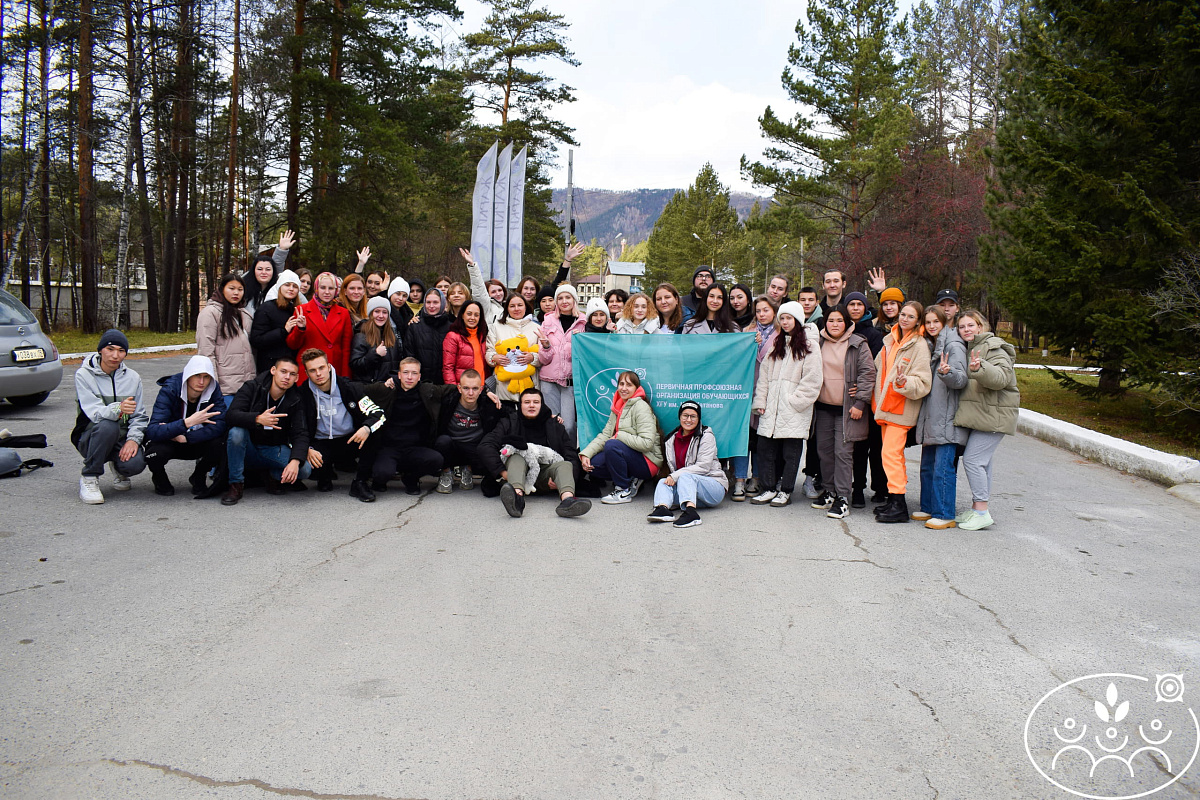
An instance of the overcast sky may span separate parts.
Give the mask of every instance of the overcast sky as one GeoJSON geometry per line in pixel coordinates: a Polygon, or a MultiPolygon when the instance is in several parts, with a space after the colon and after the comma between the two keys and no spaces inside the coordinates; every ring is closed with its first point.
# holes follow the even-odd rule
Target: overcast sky
{"type": "MultiPolygon", "coordinates": [[[[612,189],[683,188],[692,182],[704,162],[711,161],[723,182],[733,188],[769,194],[742,181],[737,165],[742,154],[758,158],[764,144],[756,121],[768,104],[781,116],[794,113],[780,83],[789,45],[795,40],[794,26],[805,5],[794,0],[753,0],[742,4],[701,0],[542,0],[553,12],[565,15],[570,25],[570,46],[581,63],[580,67],[543,67],[576,89],[577,101],[554,111],[558,117],[576,129],[575,184],[582,187],[612,189]]],[[[453,27],[463,31],[478,30],[485,13],[478,0],[460,0],[465,19],[453,27]]],[[[552,179],[555,186],[566,186],[566,148],[552,179]]]]}

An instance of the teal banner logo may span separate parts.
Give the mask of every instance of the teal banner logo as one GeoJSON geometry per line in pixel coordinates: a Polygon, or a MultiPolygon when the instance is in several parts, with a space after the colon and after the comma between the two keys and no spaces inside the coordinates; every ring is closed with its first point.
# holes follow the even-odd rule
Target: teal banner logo
{"type": "Polygon", "coordinates": [[[756,346],[754,334],[658,335],[576,333],[572,337],[573,377],[579,444],[583,448],[602,430],[610,414],[619,374],[627,370],[637,374],[665,434],[678,427],[677,407],[686,400],[698,401],[702,408],[702,422],[715,432],[720,457],[746,455],[753,388],[756,346]]]}

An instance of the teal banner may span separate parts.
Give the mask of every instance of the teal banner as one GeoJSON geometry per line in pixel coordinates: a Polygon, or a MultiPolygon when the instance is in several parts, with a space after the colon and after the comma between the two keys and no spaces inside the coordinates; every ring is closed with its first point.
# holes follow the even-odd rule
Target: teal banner
{"type": "Polygon", "coordinates": [[[690,335],[650,335],[575,333],[572,338],[573,380],[580,448],[586,445],[602,430],[610,414],[619,374],[629,369],[637,374],[665,434],[678,427],[678,406],[686,400],[694,400],[702,406],[702,423],[715,431],[720,457],[747,455],[756,348],[754,333],[690,335]]]}

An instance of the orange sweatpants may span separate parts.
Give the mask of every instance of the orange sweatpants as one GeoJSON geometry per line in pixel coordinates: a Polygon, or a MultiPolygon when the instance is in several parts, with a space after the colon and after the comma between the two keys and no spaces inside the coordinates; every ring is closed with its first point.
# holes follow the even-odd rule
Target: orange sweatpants
{"type": "Polygon", "coordinates": [[[904,452],[907,434],[911,426],[902,426],[886,422],[878,422],[882,429],[882,441],[881,458],[887,478],[888,490],[890,494],[905,495],[907,486],[907,476],[905,456],[904,452]]]}

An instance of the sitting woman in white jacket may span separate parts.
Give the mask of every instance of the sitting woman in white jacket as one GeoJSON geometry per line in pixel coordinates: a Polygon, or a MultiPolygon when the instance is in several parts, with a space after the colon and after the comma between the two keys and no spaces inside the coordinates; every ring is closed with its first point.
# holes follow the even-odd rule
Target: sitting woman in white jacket
{"type": "Polygon", "coordinates": [[[664,450],[669,474],[658,482],[654,497],[655,507],[647,518],[652,522],[671,522],[679,529],[703,524],[696,507],[715,507],[723,500],[728,489],[728,479],[719,462],[716,437],[711,428],[701,426],[702,409],[698,402],[689,400],[681,404],[678,411],[679,426],[665,439],[664,450]],[[677,519],[672,516],[671,507],[679,505],[682,512],[677,519]]]}

